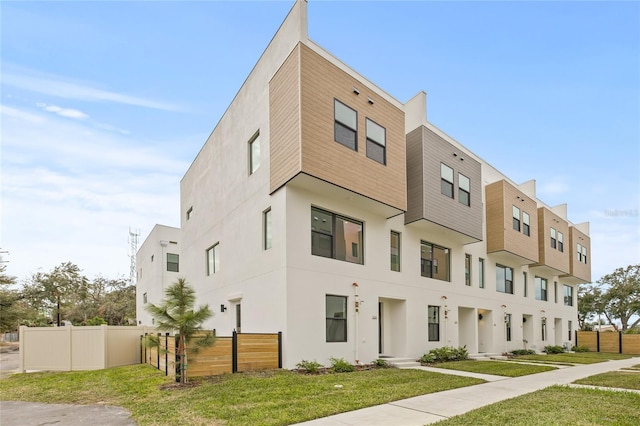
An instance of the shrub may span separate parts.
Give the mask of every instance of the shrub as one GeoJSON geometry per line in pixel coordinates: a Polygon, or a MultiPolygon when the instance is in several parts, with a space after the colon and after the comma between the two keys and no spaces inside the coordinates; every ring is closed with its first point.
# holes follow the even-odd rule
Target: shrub
{"type": "Polygon", "coordinates": [[[548,354],[559,354],[564,352],[564,347],[559,345],[547,345],[542,351],[548,354]]]}
{"type": "Polygon", "coordinates": [[[585,346],[573,346],[572,349],[575,352],[587,352],[590,350],[585,346]]]}
{"type": "Polygon", "coordinates": [[[511,352],[514,356],[527,355],[534,355],[535,353],[535,351],[531,349],[516,349],[518,350],[514,350],[511,352]]]}
{"type": "Polygon", "coordinates": [[[303,370],[307,373],[312,374],[318,374],[319,370],[322,366],[322,365],[314,360],[315,361],[311,361],[303,360],[296,364],[296,368],[303,370]]]}
{"type": "Polygon", "coordinates": [[[390,368],[391,366],[386,360],[379,358],[372,362],[372,366],[375,368],[390,368]]]}
{"type": "Polygon", "coordinates": [[[456,348],[449,346],[438,348],[430,350],[428,353],[423,355],[419,360],[421,364],[427,364],[436,362],[459,361],[468,359],[468,352],[465,346],[456,348]]]}
{"type": "Polygon", "coordinates": [[[336,358],[330,357],[329,359],[331,363],[331,370],[336,373],[351,372],[355,370],[355,367],[343,358],[336,358]]]}

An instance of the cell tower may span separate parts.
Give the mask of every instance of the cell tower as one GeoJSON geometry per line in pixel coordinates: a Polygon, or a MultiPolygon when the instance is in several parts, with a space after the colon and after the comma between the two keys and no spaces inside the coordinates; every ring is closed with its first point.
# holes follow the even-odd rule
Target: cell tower
{"type": "Polygon", "coordinates": [[[129,241],[130,251],[129,255],[130,259],[130,284],[135,286],[136,282],[136,256],[138,248],[138,244],[140,232],[139,230],[133,231],[129,227],[129,241]]]}

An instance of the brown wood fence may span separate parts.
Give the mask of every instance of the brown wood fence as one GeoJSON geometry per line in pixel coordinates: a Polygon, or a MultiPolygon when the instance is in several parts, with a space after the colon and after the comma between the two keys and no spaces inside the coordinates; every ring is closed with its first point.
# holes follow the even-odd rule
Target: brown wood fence
{"type": "MultiPolygon", "coordinates": [[[[282,368],[282,333],[235,333],[230,337],[217,336],[214,345],[202,349],[197,353],[189,353],[188,368],[190,377],[197,377],[270,369],[282,368]]],[[[179,373],[177,369],[179,363],[176,356],[177,336],[167,333],[163,335],[159,333],[160,349],[146,347],[141,336],[141,347],[143,363],[150,364],[163,371],[169,376],[178,377],[179,373]]]]}
{"type": "Polygon", "coordinates": [[[611,353],[618,353],[636,355],[640,355],[640,334],[625,334],[621,332],[612,332],[608,331],[604,332],[594,331],[576,331],[576,346],[582,346],[587,347],[589,351],[611,353]]]}

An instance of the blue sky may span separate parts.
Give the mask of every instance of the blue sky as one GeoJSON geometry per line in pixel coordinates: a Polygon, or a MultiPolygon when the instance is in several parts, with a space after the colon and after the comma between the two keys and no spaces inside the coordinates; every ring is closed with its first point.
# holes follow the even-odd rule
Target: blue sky
{"type": "MultiPolygon", "coordinates": [[[[0,2],[1,22],[0,116],[2,199],[0,245],[10,274],[23,278],[66,261],[77,263],[88,276],[129,276],[128,228],[141,229],[141,242],[156,222],[179,227],[179,181],[286,15],[293,2],[0,2]]],[[[550,206],[567,203],[570,222],[591,222],[593,280],[617,268],[640,262],[640,2],[325,2],[309,1],[309,37],[403,103],[422,89],[428,94],[428,119],[516,182],[537,180],[538,197],[550,206]]]]}

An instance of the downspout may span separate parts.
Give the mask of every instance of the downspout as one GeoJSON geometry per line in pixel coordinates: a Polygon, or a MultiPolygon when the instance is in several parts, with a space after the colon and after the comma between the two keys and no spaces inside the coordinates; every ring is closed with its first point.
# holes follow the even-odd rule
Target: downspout
{"type": "Polygon", "coordinates": [[[359,364],[359,358],[358,343],[359,337],[358,333],[359,313],[360,302],[358,292],[358,284],[354,282],[352,286],[354,290],[354,310],[355,314],[354,319],[354,359],[356,364],[359,364]]]}

